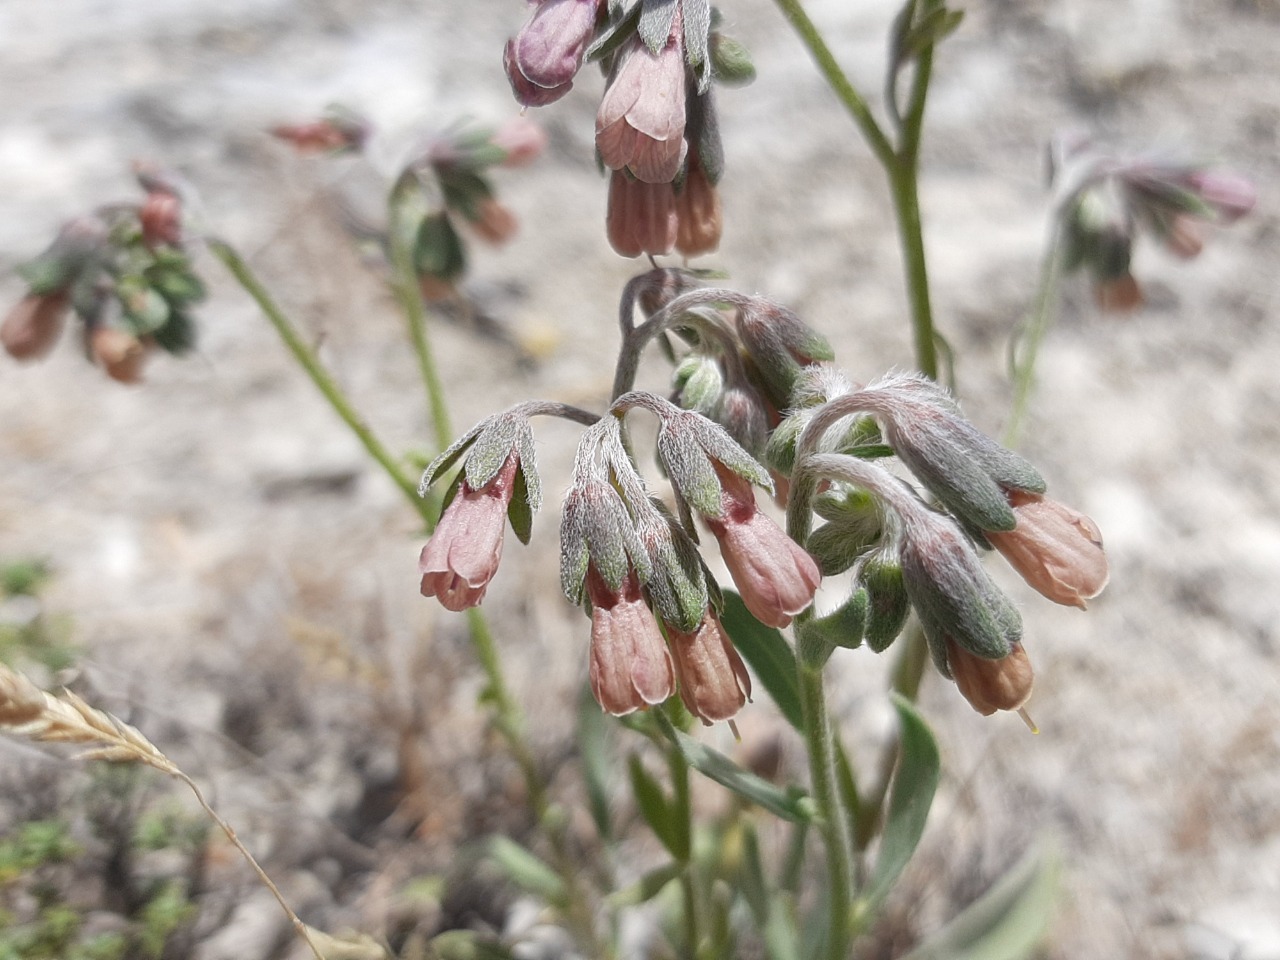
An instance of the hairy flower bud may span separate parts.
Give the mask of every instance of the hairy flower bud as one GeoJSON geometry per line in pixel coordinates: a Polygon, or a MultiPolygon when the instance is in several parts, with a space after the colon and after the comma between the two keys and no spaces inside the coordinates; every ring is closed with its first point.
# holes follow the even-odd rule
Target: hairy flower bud
{"type": "Polygon", "coordinates": [[[709,610],[695,630],[688,632],[668,627],[670,647],[673,654],[681,698],[690,712],[705,724],[732,719],[750,697],[751,683],[744,663],[729,639],[715,613],[709,610]]]}
{"type": "Polygon", "coordinates": [[[1103,550],[1101,532],[1091,519],[1056,501],[1040,495],[1015,491],[1010,494],[1010,502],[1018,522],[1012,531],[987,533],[989,541],[1030,585],[1048,599],[1061,604],[1085,608],[1085,601],[1098,595],[1106,585],[1109,576],[1106,556],[1103,550]]]}
{"type": "Polygon", "coordinates": [[[65,291],[45,294],[30,294],[13,307],[0,326],[0,343],[11,356],[19,360],[34,360],[45,356],[55,344],[63,328],[69,304],[69,298],[65,291]]]}
{"type": "Polygon", "coordinates": [[[784,307],[762,298],[755,298],[750,305],[738,308],[737,328],[748,357],[759,372],[769,399],[779,411],[793,407],[792,395],[803,367],[822,361],[830,361],[834,355],[829,344],[821,334],[804,324],[797,315],[784,307]]]}
{"type": "Polygon", "coordinates": [[[903,539],[899,552],[904,585],[927,637],[935,646],[947,637],[978,657],[996,659],[1008,656],[1013,645],[1021,640],[1022,622],[1016,608],[991,580],[966,537],[949,517],[931,512],[922,505],[904,517],[903,539]]]}

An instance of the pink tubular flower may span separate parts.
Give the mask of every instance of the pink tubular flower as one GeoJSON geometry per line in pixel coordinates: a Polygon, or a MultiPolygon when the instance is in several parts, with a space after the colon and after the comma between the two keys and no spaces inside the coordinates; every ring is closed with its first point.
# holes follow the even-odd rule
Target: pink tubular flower
{"type": "Polygon", "coordinates": [[[616,170],[611,173],[606,220],[607,237],[614,250],[624,257],[635,257],[644,254],[657,256],[669,253],[677,241],[678,220],[674,190],[670,183],[647,183],[633,178],[623,170],[616,170]]]}
{"type": "Polygon", "coordinates": [[[716,187],[712,184],[695,153],[691,158],[683,187],[676,195],[675,203],[678,220],[676,250],[689,257],[712,252],[719,246],[722,230],[722,218],[720,201],[716,187]]]}
{"type": "Polygon", "coordinates": [[[794,616],[810,606],[822,577],[815,560],[757,508],[751,485],[747,480],[715,463],[721,486],[722,513],[720,517],[705,517],[706,524],[719,542],[723,558],[748,610],[763,623],[780,628],[788,625],[794,616]]]}
{"type": "Polygon", "coordinates": [[[541,0],[530,18],[508,45],[504,60],[509,78],[518,100],[526,106],[543,105],[560,98],[571,88],[573,79],[581,66],[584,52],[594,32],[599,0],[541,0]]]}
{"type": "Polygon", "coordinates": [[[515,117],[502,124],[490,138],[490,143],[504,151],[505,157],[500,164],[505,167],[520,167],[529,163],[542,153],[548,142],[547,134],[538,124],[525,117],[515,117]]]}
{"type": "Polygon", "coordinates": [[[1064,505],[1042,495],[1020,491],[1009,491],[1007,495],[1017,520],[1015,528],[1006,532],[986,531],[985,536],[1027,583],[1048,599],[1061,604],[1085,608],[1085,601],[1098,595],[1108,583],[1109,573],[1100,530],[1091,519],[1064,505]]]}
{"type": "Polygon", "coordinates": [[[611,589],[592,563],[586,575],[586,589],[592,605],[592,621],[589,678],[593,693],[603,709],[615,716],[625,715],[643,707],[665,701],[675,691],[675,675],[671,658],[657,621],[643,595],[635,570],[628,572],[617,590],[611,589]]]}
{"type": "Polygon", "coordinates": [[[496,573],[501,558],[507,509],[513,496],[515,476],[519,463],[518,455],[512,452],[492,480],[476,491],[464,480],[454,499],[445,510],[433,534],[420,553],[421,593],[425,596],[436,596],[446,608],[455,612],[480,604],[490,581],[496,573]]]}
{"type": "Polygon", "coordinates": [[[709,609],[702,622],[693,633],[685,633],[668,625],[671,648],[674,655],[680,695],[687,708],[705,724],[731,719],[743,706],[750,695],[751,685],[744,663],[724,631],[714,611],[709,609]]]}
{"type": "Polygon", "coordinates": [[[596,145],[604,164],[612,170],[629,169],[639,180],[649,183],[669,183],[675,179],[685,158],[687,144],[684,138],[686,115],[686,88],[681,19],[677,12],[670,39],[656,55],[636,36],[619,55],[619,63],[602,100],[596,119],[596,145]]]}

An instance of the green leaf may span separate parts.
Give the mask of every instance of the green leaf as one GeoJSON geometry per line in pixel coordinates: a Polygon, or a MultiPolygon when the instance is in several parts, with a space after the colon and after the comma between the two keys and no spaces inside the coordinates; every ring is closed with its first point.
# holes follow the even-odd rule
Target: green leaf
{"type": "Polygon", "coordinates": [[[669,882],[680,876],[684,869],[684,865],[673,862],[649,871],[637,881],[629,886],[608,895],[607,901],[611,906],[618,908],[638,905],[654,898],[664,889],[669,882]]]}
{"type": "Polygon", "coordinates": [[[740,596],[732,591],[724,591],[724,609],[722,615],[722,623],[735,647],[750,666],[785,718],[798,730],[804,729],[795,655],[780,632],[759,622],[746,608],[740,596]]]}
{"type": "Polygon", "coordinates": [[[772,812],[783,819],[795,822],[813,820],[814,807],[810,797],[797,789],[786,791],[743,769],[722,753],[675,729],[669,722],[658,724],[664,735],[676,745],[690,766],[744,798],[772,812]]]}
{"type": "Polygon", "coordinates": [[[1043,938],[1053,914],[1058,886],[1059,856],[1051,845],[1042,844],[1029,852],[984,894],[943,927],[936,935],[910,953],[904,960],[1020,960],[1031,955],[1043,938]]]}
{"type": "Polygon", "coordinates": [[[580,695],[577,727],[579,755],[590,811],[601,838],[607,841],[612,835],[608,785],[612,777],[612,767],[606,741],[608,727],[604,713],[596,702],[589,689],[584,685],[580,695]]]}
{"type": "Polygon", "coordinates": [[[925,721],[907,699],[895,694],[893,704],[899,715],[901,727],[900,740],[900,758],[893,777],[884,830],[876,863],[869,882],[865,900],[873,910],[881,903],[892,888],[914,852],[922,835],[939,779],[940,761],[937,744],[925,721]]]}
{"type": "Polygon", "coordinates": [[[529,500],[529,495],[525,473],[522,468],[518,468],[515,474],[513,490],[513,494],[508,506],[508,518],[514,533],[521,543],[528,545],[530,540],[533,515],[529,500]]]}
{"type": "Polygon", "coordinates": [[[184,311],[175,309],[170,315],[167,322],[152,333],[157,345],[171,354],[180,355],[194,349],[198,341],[198,328],[193,317],[184,311]]]}
{"type": "Polygon", "coordinates": [[[643,817],[665,848],[679,861],[686,862],[689,855],[687,843],[682,845],[672,806],[655,778],[645,769],[639,756],[633,752],[628,759],[628,769],[634,798],[643,817]]]}
{"type": "Polygon", "coordinates": [[[509,879],[523,890],[541,898],[553,905],[563,908],[568,904],[567,891],[561,878],[551,867],[523,846],[504,836],[495,836],[489,842],[489,858],[506,874],[509,879]]]}

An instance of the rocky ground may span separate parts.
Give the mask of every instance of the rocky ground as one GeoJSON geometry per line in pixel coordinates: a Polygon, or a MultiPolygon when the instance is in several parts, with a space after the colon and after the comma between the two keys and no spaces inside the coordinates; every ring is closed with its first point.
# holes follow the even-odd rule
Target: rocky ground
{"type": "MultiPolygon", "coordinates": [[[[1035,738],[1014,717],[978,718],[944,682],[929,683],[923,703],[943,742],[947,780],[913,884],[922,918],[945,915],[1042,833],[1056,836],[1066,853],[1066,890],[1050,957],[1280,958],[1280,637],[1280,379],[1273,248],[1280,98],[1273,67],[1280,10],[1271,0],[990,0],[968,4],[966,22],[939,55],[924,159],[923,200],[939,325],[958,355],[958,386],[972,419],[997,433],[1011,398],[1003,351],[1033,297],[1045,230],[1044,143],[1059,128],[1082,125],[1130,149],[1156,144],[1225,161],[1260,184],[1260,208],[1186,264],[1144,246],[1135,260],[1150,303],[1132,316],[1100,315],[1084,288],[1071,285],[1047,345],[1024,445],[1059,497],[1090,513],[1104,530],[1114,574],[1089,613],[1052,608],[1015,583],[1038,676],[1035,738]]],[[[57,573],[45,597],[85,651],[74,677],[103,705],[134,721],[205,784],[318,926],[381,930],[394,923],[391,891],[422,869],[441,869],[462,840],[513,823],[511,772],[485,745],[475,671],[459,620],[417,596],[415,519],[296,369],[259,313],[212,258],[200,258],[211,288],[195,358],[153,362],[145,386],[123,389],[88,367],[70,340],[40,366],[0,365],[0,555],[48,557],[57,573]],[[387,816],[406,744],[415,755],[416,841],[387,816]]],[[[0,304],[22,295],[11,268],[40,249],[61,221],[94,204],[132,196],[128,162],[143,157],[177,167],[199,190],[211,229],[238,244],[315,342],[391,447],[425,449],[431,441],[411,354],[383,283],[351,251],[325,198],[337,169],[295,157],[261,131],[342,100],[378,124],[388,170],[423,130],[468,115],[495,122],[515,112],[498,65],[501,45],[523,18],[522,4],[256,0],[3,2],[0,28],[0,304]]],[[[757,84],[719,97],[726,143],[725,242],[707,264],[728,271],[731,285],[782,299],[829,336],[857,380],[912,363],[891,209],[876,164],[769,3],[725,3],[727,25],[756,55],[757,84]]],[[[435,336],[457,426],[531,395],[599,406],[608,392],[617,292],[636,268],[603,242],[604,188],[590,146],[598,78],[586,74],[566,101],[542,111],[552,148],[535,167],[502,175],[501,192],[523,221],[511,246],[479,255],[471,290],[537,359],[532,365],[466,326],[439,324],[435,336]]],[[[489,597],[512,682],[548,762],[562,755],[584,666],[587,622],[558,596],[553,509],[526,550],[510,549],[489,597]]],[[[291,946],[272,904],[230,863],[215,867],[213,900],[193,956],[281,956],[291,946]]],[[[861,88],[878,92],[891,4],[814,0],[809,7],[861,88]]],[[[62,803],[81,783],[59,763],[2,743],[0,824],[12,823],[37,795],[62,803]]],[[[847,724],[872,740],[887,722],[873,654],[843,653],[833,697],[847,724]]],[[[553,424],[539,434],[549,490],[563,489],[575,433],[553,424]]],[[[767,707],[755,706],[743,732],[768,731],[767,707]]],[[[643,376],[659,390],[665,374],[656,362],[643,376]]]]}

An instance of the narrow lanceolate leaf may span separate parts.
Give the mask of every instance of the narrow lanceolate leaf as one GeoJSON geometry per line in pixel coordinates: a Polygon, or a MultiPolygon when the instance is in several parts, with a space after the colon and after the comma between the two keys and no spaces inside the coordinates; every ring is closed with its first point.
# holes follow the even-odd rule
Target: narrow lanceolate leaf
{"type": "Polygon", "coordinates": [[[915,850],[922,835],[939,779],[940,761],[937,744],[925,721],[910,702],[895,694],[892,702],[900,717],[900,759],[893,776],[884,830],[877,860],[869,882],[865,899],[873,911],[890,891],[915,850]]]}
{"type": "Polygon", "coordinates": [[[600,837],[607,841],[612,835],[609,794],[609,786],[612,776],[611,756],[606,742],[607,734],[606,716],[584,685],[578,709],[577,733],[580,762],[590,811],[600,837]]]}
{"type": "Polygon", "coordinates": [[[563,907],[568,903],[567,891],[562,880],[550,866],[526,848],[505,836],[494,836],[489,843],[489,857],[506,875],[512,882],[526,892],[539,897],[551,904],[563,907]]]}
{"type": "Polygon", "coordinates": [[[723,754],[667,724],[662,727],[664,733],[678,748],[690,766],[744,798],[772,812],[783,819],[794,822],[810,821],[813,817],[813,804],[807,795],[794,791],[786,791],[743,769],[723,754]]]}
{"type": "Polygon", "coordinates": [[[632,753],[628,759],[628,769],[633,795],[638,809],[654,833],[674,858],[682,862],[687,860],[689,853],[688,846],[680,844],[680,834],[671,805],[658,782],[644,767],[638,755],[632,753]]]}
{"type": "MultiPolygon", "coordinates": [[[[607,897],[607,902],[615,908],[635,906],[653,899],[673,880],[685,870],[684,865],[673,862],[651,870],[630,886],[614,892],[607,897]]],[[[595,713],[603,715],[597,705],[595,713]]]]}
{"type": "Polygon", "coordinates": [[[985,893],[903,960],[1021,960],[1032,955],[1043,938],[1053,914],[1058,886],[1059,859],[1053,848],[1043,845],[1031,851],[985,893]]]}
{"type": "Polygon", "coordinates": [[[433,459],[424,472],[419,485],[419,496],[424,496],[428,488],[445,472],[452,467],[471,446],[479,434],[488,424],[491,418],[478,422],[451,444],[448,448],[433,459]]]}
{"type": "Polygon", "coordinates": [[[783,715],[798,730],[803,729],[803,723],[795,655],[779,631],[763,624],[752,616],[737,593],[730,591],[723,591],[724,605],[722,616],[722,623],[735,647],[754,672],[783,715]]]}
{"type": "Polygon", "coordinates": [[[676,0],[643,0],[637,31],[643,42],[653,54],[657,55],[666,44],[670,35],[677,5],[676,0]]]}
{"type": "Polygon", "coordinates": [[[531,535],[533,510],[531,506],[526,474],[522,466],[515,473],[512,499],[508,505],[508,519],[513,531],[521,543],[528,545],[531,535]]]}

